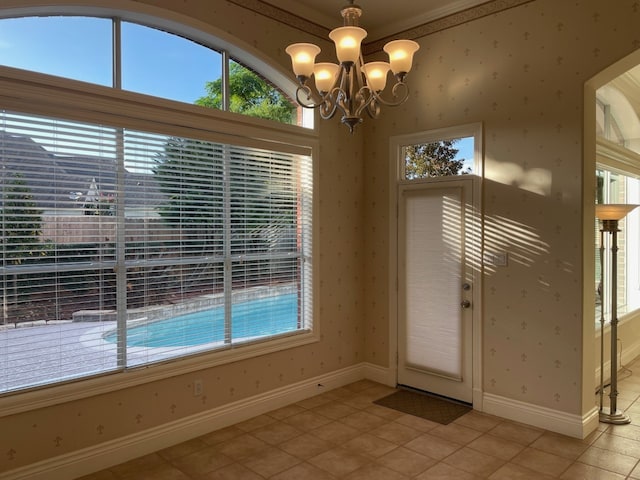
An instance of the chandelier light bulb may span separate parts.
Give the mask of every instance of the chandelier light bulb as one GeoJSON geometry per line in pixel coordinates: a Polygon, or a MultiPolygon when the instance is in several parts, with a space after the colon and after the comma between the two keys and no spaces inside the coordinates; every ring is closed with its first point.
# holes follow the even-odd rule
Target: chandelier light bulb
{"type": "Polygon", "coordinates": [[[387,76],[390,66],[388,62],[370,62],[364,65],[363,69],[368,82],[369,86],[373,91],[378,92],[383,91],[386,85],[387,76]]]}
{"type": "Polygon", "coordinates": [[[389,57],[390,68],[395,75],[408,73],[412,67],[413,55],[419,48],[419,44],[410,40],[396,40],[387,43],[383,48],[389,57]]]}
{"type": "Polygon", "coordinates": [[[316,45],[308,43],[297,43],[288,46],[285,50],[286,53],[290,55],[292,62],[292,68],[296,76],[308,78],[313,74],[315,58],[320,53],[321,49],[316,45]]]}
{"type": "Polygon", "coordinates": [[[346,26],[336,28],[330,32],[329,37],[334,41],[335,45],[337,58],[341,64],[346,63],[356,63],[360,57],[360,48],[362,40],[367,36],[367,32],[360,27],[346,26]]]}
{"type": "Polygon", "coordinates": [[[324,93],[329,92],[333,87],[339,72],[340,67],[338,64],[321,62],[314,65],[314,74],[316,87],[319,92],[324,93]]]}

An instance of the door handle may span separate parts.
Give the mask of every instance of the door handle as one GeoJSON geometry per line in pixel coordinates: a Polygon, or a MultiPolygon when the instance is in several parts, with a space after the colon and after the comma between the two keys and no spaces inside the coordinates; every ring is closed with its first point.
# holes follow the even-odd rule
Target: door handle
{"type": "Polygon", "coordinates": [[[465,308],[470,308],[471,304],[472,303],[468,300],[463,300],[461,303],[461,307],[467,309],[465,308]]]}

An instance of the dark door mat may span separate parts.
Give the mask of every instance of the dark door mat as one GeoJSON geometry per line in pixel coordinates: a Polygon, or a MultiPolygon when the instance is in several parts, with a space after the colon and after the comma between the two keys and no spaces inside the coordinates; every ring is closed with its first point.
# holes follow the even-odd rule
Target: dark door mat
{"type": "Polygon", "coordinates": [[[373,402],[375,404],[386,407],[442,424],[448,424],[459,417],[472,410],[469,405],[422,392],[404,389],[401,389],[396,392],[373,402]]]}

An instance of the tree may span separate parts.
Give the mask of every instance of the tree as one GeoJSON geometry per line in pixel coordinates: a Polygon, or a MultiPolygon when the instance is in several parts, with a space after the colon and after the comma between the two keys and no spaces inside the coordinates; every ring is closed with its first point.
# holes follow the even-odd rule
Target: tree
{"type": "Polygon", "coordinates": [[[406,178],[413,179],[435,177],[464,174],[470,173],[469,169],[462,171],[464,164],[464,159],[455,159],[459,150],[453,147],[459,139],[454,139],[414,145],[405,147],[405,164],[406,178]]]}
{"type": "Polygon", "coordinates": [[[164,147],[164,152],[158,155],[153,171],[157,179],[161,192],[168,198],[167,202],[158,207],[159,214],[169,226],[180,229],[182,237],[186,239],[184,243],[192,250],[215,249],[220,246],[224,206],[222,199],[224,187],[223,182],[223,153],[220,145],[214,143],[176,137],[169,137],[164,147]]]}
{"type": "Polygon", "coordinates": [[[271,157],[265,155],[261,166],[261,156],[257,153],[252,156],[252,164],[248,167],[244,155],[225,148],[219,144],[175,137],[171,137],[166,142],[163,153],[158,156],[154,170],[161,192],[167,197],[167,201],[158,207],[159,214],[169,226],[180,229],[184,244],[190,245],[192,250],[206,249],[219,252],[222,248],[222,232],[225,227],[224,211],[228,209],[232,252],[241,253],[264,250],[265,232],[278,226],[290,228],[295,221],[295,208],[286,202],[287,192],[280,192],[277,185],[269,185],[265,172],[271,168],[271,157]],[[278,201],[283,194],[286,200],[278,201]]]}
{"type": "MultiPolygon", "coordinates": [[[[45,254],[40,238],[42,222],[42,211],[38,209],[33,197],[31,190],[23,179],[21,174],[13,174],[13,179],[8,183],[2,198],[2,208],[0,212],[0,228],[2,252],[6,264],[13,265],[20,265],[28,262],[45,254]]],[[[14,275],[4,276],[1,285],[3,309],[2,314],[5,324],[11,316],[10,312],[16,311],[13,322],[17,324],[19,318],[23,316],[16,310],[21,303],[29,301],[30,288],[33,282],[32,275],[14,275]]]]}
{"type": "MultiPolygon", "coordinates": [[[[296,107],[277,89],[249,69],[235,62],[231,62],[229,74],[229,110],[236,113],[240,113],[249,116],[273,120],[283,123],[293,123],[296,107]]],[[[207,95],[196,100],[196,104],[211,108],[222,109],[222,78],[206,83],[205,87],[207,95]]]]}
{"type": "MultiPolygon", "coordinates": [[[[197,256],[206,255],[219,255],[223,253],[225,236],[229,241],[232,254],[254,254],[284,247],[283,232],[295,232],[296,209],[289,204],[279,205],[277,185],[270,185],[264,172],[269,170],[272,159],[266,154],[263,167],[258,153],[253,156],[251,166],[247,166],[245,154],[220,144],[176,137],[169,137],[157,159],[153,171],[161,191],[168,200],[157,209],[166,224],[180,231],[181,249],[197,256]]],[[[253,72],[239,64],[231,62],[229,76],[230,110],[245,115],[269,119],[284,123],[292,123],[296,108],[282,93],[253,72]]],[[[222,79],[208,82],[205,87],[208,94],[194,102],[201,106],[220,109],[222,105],[222,79]]],[[[202,265],[192,269],[206,268],[208,272],[219,265],[202,265]]],[[[252,268],[258,273],[257,264],[267,260],[256,260],[252,268]]],[[[218,278],[214,273],[208,278],[218,278]]]]}
{"type": "Polygon", "coordinates": [[[30,258],[38,257],[44,254],[40,240],[42,224],[42,211],[38,209],[31,190],[26,184],[21,174],[14,174],[4,194],[1,216],[2,225],[1,226],[3,253],[6,259],[11,259],[10,263],[16,265],[21,264],[30,258]]]}

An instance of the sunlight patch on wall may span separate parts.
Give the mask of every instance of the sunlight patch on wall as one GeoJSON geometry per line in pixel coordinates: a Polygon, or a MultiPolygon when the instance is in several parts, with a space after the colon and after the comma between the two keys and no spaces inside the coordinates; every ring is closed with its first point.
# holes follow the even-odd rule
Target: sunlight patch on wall
{"type": "Polygon", "coordinates": [[[509,162],[499,162],[486,157],[485,162],[485,174],[487,179],[500,183],[513,186],[532,193],[544,196],[549,196],[551,192],[552,178],[550,170],[539,168],[524,169],[521,165],[509,162]]]}
{"type": "MultiPolygon", "coordinates": [[[[533,266],[538,260],[538,256],[547,255],[550,251],[549,244],[541,240],[540,235],[532,227],[502,216],[486,216],[485,221],[484,237],[485,241],[484,252],[485,259],[501,252],[508,252],[508,261],[528,267],[533,266]]],[[[485,271],[493,274],[500,266],[485,261],[485,271]]]]}

